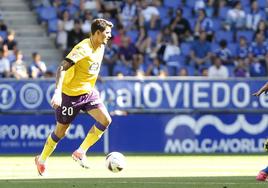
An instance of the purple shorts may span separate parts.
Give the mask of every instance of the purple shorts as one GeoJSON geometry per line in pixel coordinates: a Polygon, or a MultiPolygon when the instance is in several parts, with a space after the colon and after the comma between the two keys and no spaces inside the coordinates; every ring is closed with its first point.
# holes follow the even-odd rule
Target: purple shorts
{"type": "Polygon", "coordinates": [[[99,108],[103,106],[105,106],[104,105],[100,99],[99,93],[97,90],[93,90],[89,93],[78,96],[69,96],[62,93],[62,105],[56,109],[56,118],[57,122],[64,124],[70,124],[74,119],[79,112],[81,110],[86,112],[92,109],[99,108]]]}

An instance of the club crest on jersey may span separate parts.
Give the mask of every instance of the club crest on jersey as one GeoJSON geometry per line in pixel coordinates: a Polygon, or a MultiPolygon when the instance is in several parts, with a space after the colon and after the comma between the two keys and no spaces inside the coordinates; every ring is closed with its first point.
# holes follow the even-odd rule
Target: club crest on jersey
{"type": "Polygon", "coordinates": [[[99,63],[96,62],[92,63],[89,67],[89,72],[90,74],[94,74],[98,72],[99,68],[99,63]]]}

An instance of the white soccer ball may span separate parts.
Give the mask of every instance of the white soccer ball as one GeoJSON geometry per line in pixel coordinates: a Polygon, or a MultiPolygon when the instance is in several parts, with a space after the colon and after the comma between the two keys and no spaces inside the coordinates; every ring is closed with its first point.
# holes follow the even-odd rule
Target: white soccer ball
{"type": "Polygon", "coordinates": [[[109,153],[106,157],[106,166],[110,171],[114,172],[118,172],[124,169],[126,164],[125,160],[125,156],[122,154],[118,152],[113,152],[109,153]]]}

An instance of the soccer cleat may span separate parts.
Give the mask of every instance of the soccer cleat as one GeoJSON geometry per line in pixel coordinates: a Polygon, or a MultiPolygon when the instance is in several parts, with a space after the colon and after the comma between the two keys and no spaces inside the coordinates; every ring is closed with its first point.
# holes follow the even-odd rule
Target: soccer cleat
{"type": "Polygon", "coordinates": [[[81,167],[88,169],[89,167],[87,163],[87,159],[85,154],[79,153],[77,150],[72,153],[72,158],[77,162],[78,162],[81,167]]]}
{"type": "Polygon", "coordinates": [[[266,181],[267,180],[268,174],[266,172],[262,171],[260,171],[256,178],[256,180],[261,181],[266,181]]]}
{"type": "Polygon", "coordinates": [[[44,176],[45,175],[45,171],[46,169],[45,164],[41,164],[39,161],[39,156],[36,156],[35,158],[35,162],[37,169],[37,170],[39,174],[39,175],[44,176]]]}

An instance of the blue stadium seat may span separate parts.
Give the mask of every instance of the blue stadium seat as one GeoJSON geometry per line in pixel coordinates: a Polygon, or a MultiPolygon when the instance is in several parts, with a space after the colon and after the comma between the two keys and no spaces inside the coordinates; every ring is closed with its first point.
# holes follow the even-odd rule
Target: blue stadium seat
{"type": "Polygon", "coordinates": [[[138,31],[136,30],[130,30],[128,31],[127,32],[127,36],[129,36],[132,42],[135,42],[138,38],[138,31]]]}
{"type": "Polygon", "coordinates": [[[222,24],[221,20],[217,18],[213,18],[212,20],[213,24],[213,30],[216,32],[222,28],[222,24]]]}
{"type": "Polygon", "coordinates": [[[254,35],[253,31],[247,30],[245,31],[238,31],[236,35],[236,40],[238,41],[241,36],[245,37],[247,40],[249,42],[253,40],[253,35],[254,35]]]}
{"type": "Polygon", "coordinates": [[[48,21],[48,33],[56,33],[58,30],[58,19],[52,19],[48,21]]]}
{"type": "Polygon", "coordinates": [[[7,32],[5,31],[0,31],[0,36],[4,39],[8,38],[7,37],[7,32]]]}
{"type": "Polygon", "coordinates": [[[163,5],[164,3],[164,6],[172,8],[178,8],[181,4],[181,0],[174,0],[176,1],[172,0],[164,0],[163,5]]]}
{"type": "Polygon", "coordinates": [[[257,0],[259,5],[259,7],[264,9],[267,8],[267,1],[265,0],[257,0]]]}
{"type": "Polygon", "coordinates": [[[150,39],[154,42],[156,42],[157,38],[157,36],[159,32],[158,30],[148,30],[148,36],[152,38],[150,39]]]}
{"type": "Polygon", "coordinates": [[[192,45],[193,44],[186,42],[182,42],[184,43],[181,43],[180,47],[182,55],[187,56],[189,55],[192,45]]]}
{"type": "Polygon", "coordinates": [[[42,7],[41,12],[40,10],[40,15],[41,21],[46,21],[51,20],[57,18],[57,11],[55,7],[42,7]]]}
{"type": "Polygon", "coordinates": [[[236,52],[238,44],[236,43],[228,43],[228,48],[230,49],[232,56],[234,56],[236,52]]]}
{"type": "Polygon", "coordinates": [[[188,21],[192,30],[194,30],[195,25],[196,21],[196,18],[189,18],[188,21]]]}
{"type": "Polygon", "coordinates": [[[164,17],[168,16],[168,11],[169,11],[167,7],[162,6],[158,8],[158,9],[160,16],[161,19],[166,18],[164,17]]]}
{"type": "Polygon", "coordinates": [[[183,7],[183,17],[185,17],[187,19],[191,18],[193,16],[192,12],[192,8],[187,7],[183,7]]]}
{"type": "Polygon", "coordinates": [[[225,39],[228,43],[232,43],[233,41],[233,32],[231,31],[226,31],[220,30],[215,33],[216,42],[218,42],[222,40],[223,39],[225,39]]]}
{"type": "Polygon", "coordinates": [[[195,4],[195,1],[197,0],[187,0],[186,2],[186,6],[192,8],[194,8],[195,4]]]}
{"type": "Polygon", "coordinates": [[[218,16],[221,20],[225,20],[227,16],[227,11],[228,13],[229,8],[225,7],[223,7],[219,9],[219,14],[218,16]]]}

